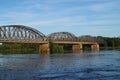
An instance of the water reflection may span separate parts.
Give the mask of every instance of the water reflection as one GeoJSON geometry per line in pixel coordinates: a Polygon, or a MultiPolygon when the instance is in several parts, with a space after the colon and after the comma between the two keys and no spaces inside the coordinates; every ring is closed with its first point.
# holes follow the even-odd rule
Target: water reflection
{"type": "Polygon", "coordinates": [[[120,51],[107,51],[91,52],[87,51],[85,52],[78,53],[74,54],[76,53],[54,54],[28,54],[4,55],[0,55],[0,80],[64,80],[62,79],[69,80],[83,80],[81,79],[88,80],[110,80],[119,80],[120,78],[120,73],[119,75],[120,69],[120,63],[119,65],[120,60],[119,55],[120,57],[120,51]]]}

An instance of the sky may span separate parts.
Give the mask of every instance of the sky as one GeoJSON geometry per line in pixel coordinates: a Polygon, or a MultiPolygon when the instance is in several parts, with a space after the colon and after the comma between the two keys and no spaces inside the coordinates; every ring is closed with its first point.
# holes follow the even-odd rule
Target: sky
{"type": "Polygon", "coordinates": [[[1,26],[6,25],[23,25],[31,27],[36,29],[46,35],[56,32],[68,32],[72,33],[77,36],[86,35],[96,36],[113,37],[119,37],[120,35],[120,0],[0,0],[0,24],[1,26]]]}

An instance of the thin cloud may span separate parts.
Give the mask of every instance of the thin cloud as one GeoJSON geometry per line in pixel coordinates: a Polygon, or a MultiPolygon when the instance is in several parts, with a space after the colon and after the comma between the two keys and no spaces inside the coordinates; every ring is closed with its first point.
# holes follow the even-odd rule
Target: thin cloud
{"type": "Polygon", "coordinates": [[[116,5],[117,3],[112,1],[112,2],[101,3],[99,4],[95,4],[91,6],[90,7],[91,10],[98,11],[104,11],[112,9],[114,7],[118,8],[117,7],[116,5]]]}
{"type": "MultiPolygon", "coordinates": [[[[10,4],[7,4],[12,7],[4,8],[0,8],[2,13],[0,13],[0,23],[1,25],[6,24],[20,24],[25,25],[32,26],[37,29],[43,29],[41,30],[50,32],[54,31],[53,28],[57,30],[62,31],[63,29],[64,28],[69,31],[73,32],[77,31],[81,32],[86,31],[92,29],[96,32],[96,31],[100,32],[101,31],[106,31],[106,30],[110,31],[112,30],[108,29],[109,27],[114,30],[113,28],[119,28],[118,25],[120,25],[120,18],[119,16],[120,12],[119,5],[120,1],[106,0],[67,0],[28,0],[22,0],[14,6],[10,4]],[[107,28],[105,26],[110,26],[107,28]],[[48,30],[46,29],[49,28],[48,30]]],[[[87,33],[92,33],[88,31],[87,33]]],[[[15,2],[10,2],[13,3],[15,2]]],[[[111,34],[112,36],[112,33],[111,34]]]]}

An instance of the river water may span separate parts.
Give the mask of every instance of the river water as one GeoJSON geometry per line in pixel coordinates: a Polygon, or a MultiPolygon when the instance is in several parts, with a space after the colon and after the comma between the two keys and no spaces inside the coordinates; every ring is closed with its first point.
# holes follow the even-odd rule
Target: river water
{"type": "Polygon", "coordinates": [[[0,55],[0,80],[120,80],[120,51],[116,50],[103,50],[105,51],[89,52],[89,51],[78,53],[74,53],[56,54],[14,54],[0,55]]]}

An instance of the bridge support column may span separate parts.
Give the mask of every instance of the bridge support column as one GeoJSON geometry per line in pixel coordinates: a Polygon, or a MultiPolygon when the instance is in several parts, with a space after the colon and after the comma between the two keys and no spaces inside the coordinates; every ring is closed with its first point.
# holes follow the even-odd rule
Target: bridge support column
{"type": "Polygon", "coordinates": [[[76,44],[72,45],[72,51],[76,53],[76,52],[80,52],[82,49],[82,44],[76,44]]]}
{"type": "Polygon", "coordinates": [[[44,43],[46,44],[40,44],[39,48],[39,52],[42,54],[46,53],[45,54],[47,53],[48,55],[50,52],[49,43],[44,43]]]}
{"type": "Polygon", "coordinates": [[[95,44],[91,45],[91,50],[95,51],[94,50],[96,51],[97,50],[99,50],[99,44],[95,44]]]}

